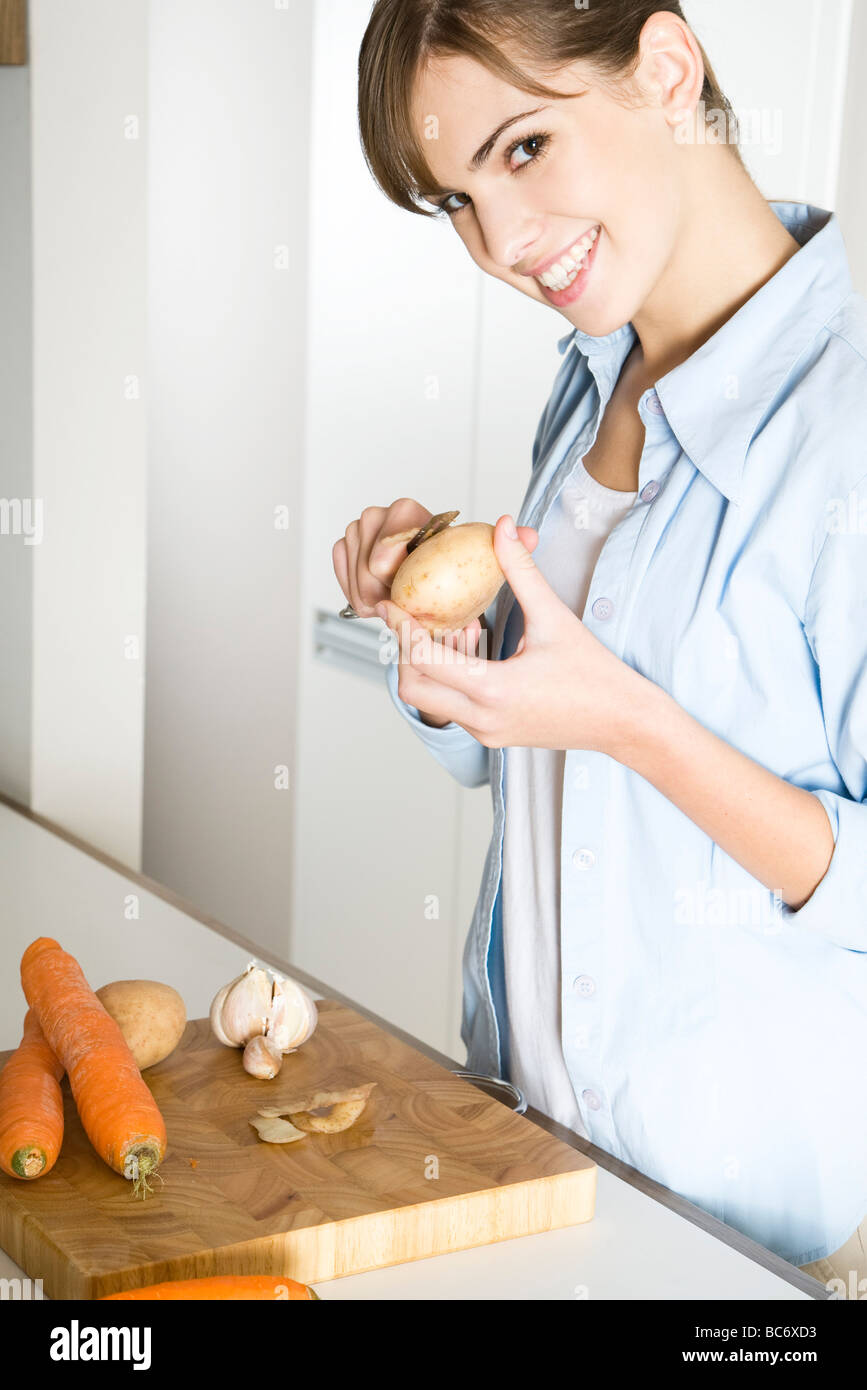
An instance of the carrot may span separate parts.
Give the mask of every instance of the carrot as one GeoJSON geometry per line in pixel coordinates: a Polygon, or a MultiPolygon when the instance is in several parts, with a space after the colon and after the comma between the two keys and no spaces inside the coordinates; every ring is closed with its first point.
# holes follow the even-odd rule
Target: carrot
{"type": "Polygon", "coordinates": [[[248,1276],[215,1276],[165,1282],[104,1296],[100,1301],[123,1300],[228,1300],[287,1301],[320,1300],[314,1290],[308,1286],[284,1276],[252,1275],[248,1276]]]}
{"type": "Polygon", "coordinates": [[[166,1148],[165,1122],[118,1026],[88,984],[78,962],[53,939],[41,937],[26,949],[21,964],[21,979],[27,1001],[35,1013],[47,1042],[67,1072],[83,1127],[93,1147],[110,1167],[133,1182],[135,1194],[145,1196],[149,1190],[148,1177],[156,1172],[166,1148]]]}
{"type": "Polygon", "coordinates": [[[63,1100],[60,1085],[64,1069],[47,1043],[32,1008],[28,1010],[25,1018],[22,1041],[0,1072],[0,1168],[9,1175],[24,1179],[35,1179],[52,1168],[60,1151],[64,1128],[63,1100]]]}

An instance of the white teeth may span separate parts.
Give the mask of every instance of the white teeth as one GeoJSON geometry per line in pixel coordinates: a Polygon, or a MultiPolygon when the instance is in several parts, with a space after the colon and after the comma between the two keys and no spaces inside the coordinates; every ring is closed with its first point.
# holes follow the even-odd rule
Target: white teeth
{"type": "Polygon", "coordinates": [[[582,266],[587,255],[598,237],[598,229],[594,228],[571,247],[567,253],[544,273],[537,278],[544,286],[555,291],[561,291],[574,281],[582,266]]]}

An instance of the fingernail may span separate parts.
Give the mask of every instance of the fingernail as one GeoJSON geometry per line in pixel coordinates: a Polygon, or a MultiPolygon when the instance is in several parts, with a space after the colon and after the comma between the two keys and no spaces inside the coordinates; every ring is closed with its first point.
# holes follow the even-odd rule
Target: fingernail
{"type": "Polygon", "coordinates": [[[374,607],[377,614],[382,620],[387,622],[388,618],[388,611],[385,603],[381,602],[374,607]]]}
{"type": "Polygon", "coordinates": [[[504,529],[507,536],[512,540],[517,539],[517,530],[514,522],[511,516],[508,516],[504,525],[504,529]]]}

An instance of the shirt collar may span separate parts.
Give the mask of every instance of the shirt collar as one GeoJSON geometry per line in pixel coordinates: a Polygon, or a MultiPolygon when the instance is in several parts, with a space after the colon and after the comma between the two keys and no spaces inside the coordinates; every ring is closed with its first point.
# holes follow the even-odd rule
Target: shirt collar
{"type": "MultiPolygon", "coordinates": [[[[654,384],[670,426],[687,456],[728,499],[738,502],[747,450],[765,412],[799,356],[852,291],[852,281],[838,218],[834,213],[804,203],[772,202],[768,205],[800,244],[800,248],[729,320],[692,355],[654,384]]],[[[562,355],[572,343],[587,357],[604,403],[608,399],[636,335],[631,323],[604,337],[593,337],[575,329],[557,342],[562,355]]]]}

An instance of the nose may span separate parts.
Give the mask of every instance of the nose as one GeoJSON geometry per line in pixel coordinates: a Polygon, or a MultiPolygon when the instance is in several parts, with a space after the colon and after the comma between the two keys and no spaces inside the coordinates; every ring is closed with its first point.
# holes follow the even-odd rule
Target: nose
{"type": "Polygon", "coordinates": [[[477,203],[476,210],[485,248],[489,257],[500,269],[514,271],[515,265],[532,263],[532,249],[539,241],[540,227],[511,207],[494,208],[490,205],[480,210],[477,203]]]}

